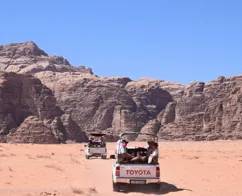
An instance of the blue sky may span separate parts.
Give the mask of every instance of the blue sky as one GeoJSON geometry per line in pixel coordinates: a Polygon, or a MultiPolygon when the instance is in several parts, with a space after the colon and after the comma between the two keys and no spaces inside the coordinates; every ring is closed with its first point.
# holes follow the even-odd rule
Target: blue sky
{"type": "Polygon", "coordinates": [[[149,77],[179,82],[186,84],[192,81],[210,81],[221,75],[226,76],[242,74],[242,1],[238,0],[125,0],[51,0],[34,1],[30,0],[9,0],[1,2],[0,13],[1,28],[0,35],[0,44],[4,45],[8,43],[16,42],[33,41],[50,55],[61,55],[74,65],[84,65],[92,68],[95,74],[105,76],[127,76],[134,80],[144,77],[149,77]]]}

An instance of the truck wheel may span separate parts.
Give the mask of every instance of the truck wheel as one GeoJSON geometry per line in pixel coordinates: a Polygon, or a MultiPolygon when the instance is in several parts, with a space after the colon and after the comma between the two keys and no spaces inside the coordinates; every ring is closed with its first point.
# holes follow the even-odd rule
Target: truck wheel
{"type": "Polygon", "coordinates": [[[120,192],[120,185],[118,183],[114,183],[113,181],[113,191],[116,192],[120,192]]]}
{"type": "Polygon", "coordinates": [[[104,155],[103,156],[102,154],[101,159],[106,159],[108,157],[104,155]]]}
{"type": "Polygon", "coordinates": [[[86,157],[86,159],[89,159],[90,158],[87,154],[86,157]]]}
{"type": "Polygon", "coordinates": [[[129,191],[130,185],[128,184],[122,184],[122,187],[121,187],[124,193],[128,193],[129,191]]]}

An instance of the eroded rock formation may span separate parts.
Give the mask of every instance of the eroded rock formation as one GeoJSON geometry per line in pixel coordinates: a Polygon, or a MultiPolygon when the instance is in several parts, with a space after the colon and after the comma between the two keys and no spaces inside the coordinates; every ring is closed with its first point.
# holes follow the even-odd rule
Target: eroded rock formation
{"type": "MultiPolygon", "coordinates": [[[[241,127],[242,75],[228,78],[220,77],[216,80],[208,83],[194,82],[186,86],[178,83],[146,78],[134,81],[126,77],[99,77],[93,74],[91,68],[87,69],[83,66],[77,67],[71,66],[67,60],[58,56],[49,56],[33,42],[26,42],[0,46],[0,68],[1,72],[0,111],[0,140],[12,142],[34,142],[38,141],[50,143],[62,142],[68,140],[84,141],[86,137],[83,131],[96,129],[110,134],[109,139],[116,140],[119,133],[125,131],[131,131],[155,133],[162,139],[181,140],[204,140],[227,139],[242,139],[241,127]],[[28,132],[26,127],[32,127],[33,132],[28,132]],[[6,72],[17,72],[17,74],[6,72]]],[[[143,139],[139,136],[138,141],[143,139]]]]}
{"type": "Polygon", "coordinates": [[[16,142],[20,142],[27,143],[25,142],[45,143],[43,142],[50,143],[63,142],[69,138],[73,138],[73,133],[78,141],[85,141],[85,135],[80,128],[76,130],[78,125],[75,123],[67,120],[64,113],[56,104],[56,99],[51,90],[42,84],[40,80],[33,76],[29,75],[4,72],[0,72],[0,129],[1,141],[16,142]],[[43,134],[39,134],[43,130],[43,134]],[[71,128],[75,126],[75,129],[71,128]]]}

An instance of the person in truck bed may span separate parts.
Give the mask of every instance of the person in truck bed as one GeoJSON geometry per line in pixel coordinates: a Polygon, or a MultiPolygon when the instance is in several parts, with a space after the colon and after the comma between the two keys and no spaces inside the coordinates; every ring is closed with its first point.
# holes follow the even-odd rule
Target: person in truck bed
{"type": "Polygon", "coordinates": [[[151,144],[150,150],[149,154],[148,163],[157,163],[158,161],[158,155],[159,157],[158,148],[158,143],[155,142],[151,144]]]}
{"type": "Polygon", "coordinates": [[[120,146],[118,152],[118,157],[122,159],[123,160],[129,160],[134,158],[134,156],[128,153],[127,152],[127,145],[129,142],[125,140],[122,140],[120,144],[120,146]]]}
{"type": "Polygon", "coordinates": [[[123,139],[120,139],[117,141],[115,154],[118,155],[119,154],[118,151],[119,151],[122,140],[123,139]]]}
{"type": "Polygon", "coordinates": [[[132,159],[131,158],[131,162],[139,161],[151,163],[157,163],[158,161],[158,144],[154,141],[149,141],[147,142],[149,146],[147,148],[147,152],[146,156],[139,156],[132,159]]]}
{"type": "Polygon", "coordinates": [[[94,138],[90,137],[89,136],[88,141],[89,146],[91,146],[93,143],[93,139],[94,138]]]}

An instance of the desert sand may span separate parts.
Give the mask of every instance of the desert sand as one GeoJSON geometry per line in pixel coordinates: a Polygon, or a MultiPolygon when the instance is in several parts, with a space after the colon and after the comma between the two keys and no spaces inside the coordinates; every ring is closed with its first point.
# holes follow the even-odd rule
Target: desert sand
{"type": "MultiPolygon", "coordinates": [[[[151,193],[148,189],[142,190],[143,189],[132,190],[128,193],[116,193],[112,192],[112,181],[111,176],[113,159],[102,160],[98,158],[93,158],[87,161],[84,156],[84,144],[51,145],[23,144],[0,144],[0,196],[68,196],[77,195],[90,196],[101,195],[105,196],[126,195],[132,196],[155,195],[180,196],[242,196],[242,190],[241,186],[242,180],[242,141],[217,141],[213,142],[160,142],[160,152],[161,178],[162,180],[160,194],[151,193]]],[[[113,154],[115,147],[115,143],[108,143],[108,155],[113,154]]]]}

